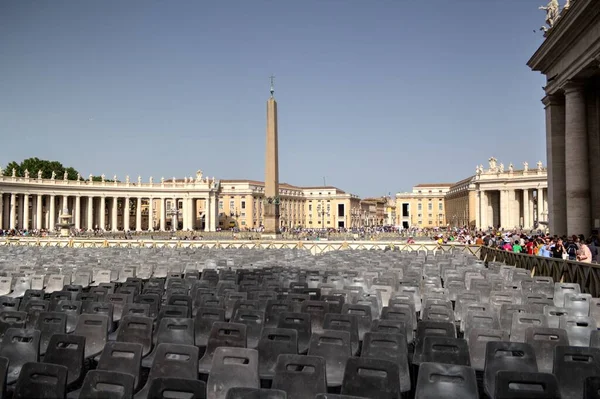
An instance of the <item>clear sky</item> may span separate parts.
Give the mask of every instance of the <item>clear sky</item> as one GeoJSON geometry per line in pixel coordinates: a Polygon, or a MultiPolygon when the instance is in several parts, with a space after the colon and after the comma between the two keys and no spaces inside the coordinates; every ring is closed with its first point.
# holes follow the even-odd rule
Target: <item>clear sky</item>
{"type": "Polygon", "coordinates": [[[0,0],[0,165],[34,156],[57,161],[87,174],[149,179],[191,176],[200,168],[210,177],[263,180],[266,114],[270,75],[274,73],[279,111],[280,181],[305,186],[328,184],[362,196],[376,196],[408,190],[416,183],[455,182],[474,173],[476,164],[486,164],[490,155],[519,169],[524,161],[546,163],[542,76],[524,65],[544,39],[538,29],[544,23],[543,0],[292,0],[288,1],[120,0],[0,0]]]}

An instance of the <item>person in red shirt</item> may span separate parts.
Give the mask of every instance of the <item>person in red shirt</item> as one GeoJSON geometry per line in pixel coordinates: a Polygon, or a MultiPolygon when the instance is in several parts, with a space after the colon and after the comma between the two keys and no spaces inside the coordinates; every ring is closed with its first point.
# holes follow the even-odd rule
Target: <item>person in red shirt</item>
{"type": "Polygon", "coordinates": [[[526,248],[527,254],[532,255],[534,255],[534,244],[533,239],[530,238],[526,244],[526,248]]]}

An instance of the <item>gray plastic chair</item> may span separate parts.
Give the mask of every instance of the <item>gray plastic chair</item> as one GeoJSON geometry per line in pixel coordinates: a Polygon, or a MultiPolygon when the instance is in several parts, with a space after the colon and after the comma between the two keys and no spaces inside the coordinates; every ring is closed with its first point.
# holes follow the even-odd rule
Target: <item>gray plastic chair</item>
{"type": "Polygon", "coordinates": [[[568,346],[569,344],[567,333],[564,329],[559,329],[543,327],[528,327],[525,332],[525,343],[531,345],[535,352],[539,372],[544,373],[552,373],[554,360],[554,350],[556,346],[568,346]]]}
{"type": "Polygon", "coordinates": [[[229,389],[234,387],[251,388],[260,388],[260,382],[258,372],[258,351],[246,348],[218,347],[214,353],[211,371],[207,383],[207,399],[225,399],[229,389]]]}

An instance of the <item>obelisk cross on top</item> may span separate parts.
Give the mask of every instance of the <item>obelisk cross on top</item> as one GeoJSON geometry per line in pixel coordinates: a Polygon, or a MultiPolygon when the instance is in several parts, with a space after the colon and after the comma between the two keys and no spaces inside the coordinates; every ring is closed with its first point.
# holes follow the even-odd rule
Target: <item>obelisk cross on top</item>
{"type": "Polygon", "coordinates": [[[279,190],[278,157],[278,134],[277,111],[277,104],[274,98],[274,75],[270,76],[270,97],[267,101],[267,118],[266,141],[265,166],[265,190],[264,213],[264,232],[265,236],[270,236],[274,238],[279,231],[279,203],[280,205],[279,190]]]}

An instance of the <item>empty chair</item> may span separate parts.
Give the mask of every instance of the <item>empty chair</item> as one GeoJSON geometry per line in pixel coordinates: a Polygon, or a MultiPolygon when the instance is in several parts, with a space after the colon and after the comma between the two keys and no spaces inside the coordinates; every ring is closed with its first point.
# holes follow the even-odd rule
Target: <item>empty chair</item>
{"type": "Polygon", "coordinates": [[[101,315],[105,315],[107,318],[107,332],[111,332],[113,328],[113,312],[114,306],[112,303],[102,302],[82,302],[82,314],[101,315]]]}
{"type": "Polygon", "coordinates": [[[225,322],[225,309],[221,308],[212,308],[198,308],[195,315],[194,320],[195,345],[201,348],[205,348],[207,344],[212,326],[214,322],[225,322]]]}
{"type": "Polygon", "coordinates": [[[130,302],[132,303],[127,302],[123,309],[122,318],[126,316],[138,316],[149,317],[150,313],[150,304],[142,303],[138,303],[130,302]]]}
{"type": "Polygon", "coordinates": [[[561,394],[563,398],[582,398],[586,378],[600,375],[600,349],[570,346],[556,346],[554,354],[554,361],[553,374],[557,377],[561,394]]]}
{"type": "Polygon", "coordinates": [[[187,307],[172,305],[165,305],[161,307],[156,318],[158,325],[163,318],[187,318],[189,315],[189,310],[187,307]]]}
{"type": "Polygon", "coordinates": [[[325,360],[321,357],[314,356],[290,355],[281,354],[278,358],[275,370],[275,375],[272,385],[272,389],[286,391],[288,399],[299,399],[312,398],[317,394],[327,392],[327,386],[325,366],[325,360]]]}
{"type": "Polygon", "coordinates": [[[85,357],[88,358],[94,357],[100,354],[104,348],[107,338],[107,333],[109,320],[108,316],[101,314],[82,314],[79,318],[77,325],[73,333],[76,335],[84,336],[86,338],[85,345],[85,357]]]}
{"type": "Polygon", "coordinates": [[[17,380],[22,367],[26,362],[38,362],[38,356],[40,333],[38,330],[27,329],[9,328],[6,331],[0,347],[0,357],[6,357],[9,361],[9,365],[6,380],[7,385],[13,384],[17,380]]]}
{"type": "MultiPolygon", "coordinates": [[[[148,293],[143,293],[134,298],[135,303],[145,304],[149,305],[149,311],[148,316],[153,318],[157,316],[160,310],[160,306],[161,300],[160,295],[156,294],[148,293]]],[[[162,288],[160,291],[162,292],[162,288]]]]}
{"type": "Polygon", "coordinates": [[[206,398],[206,383],[195,379],[188,379],[169,377],[161,377],[160,378],[156,378],[151,382],[148,399],[184,398],[184,397],[197,399],[202,399],[206,398]]]}
{"type": "Polygon", "coordinates": [[[556,377],[550,373],[519,372],[511,371],[499,371],[496,376],[494,399],[560,399],[561,397],[556,377]]]}
{"type": "Polygon", "coordinates": [[[27,362],[23,366],[15,387],[13,399],[29,399],[33,398],[46,399],[64,399],[66,394],[67,368],[60,365],[44,363],[27,362]]]}
{"type": "Polygon", "coordinates": [[[545,306],[542,313],[546,316],[548,323],[548,327],[553,328],[559,328],[560,322],[560,317],[571,314],[569,310],[565,308],[561,308],[553,306],[545,306]]]}
{"type": "Polygon", "coordinates": [[[357,354],[359,349],[358,322],[356,315],[348,314],[326,313],[324,321],[323,328],[327,330],[331,330],[346,331],[350,334],[352,353],[353,356],[357,354]]]}
{"type": "Polygon", "coordinates": [[[43,362],[64,366],[68,369],[67,386],[72,386],[81,381],[84,376],[84,363],[85,337],[72,334],[66,334],[55,334],[51,337],[43,362]]]}
{"type": "Polygon", "coordinates": [[[82,310],[82,301],[62,300],[55,305],[54,312],[60,312],[66,314],[66,333],[72,333],[76,327],[79,316],[82,310]]]}
{"type": "Polygon", "coordinates": [[[207,383],[207,399],[225,399],[226,395],[228,389],[234,387],[260,388],[260,382],[258,374],[258,350],[244,348],[220,347],[214,352],[212,366],[207,383]]]}
{"type": "Polygon", "coordinates": [[[371,307],[366,305],[357,305],[353,304],[345,303],[342,308],[342,314],[349,314],[356,315],[358,322],[359,336],[359,340],[362,341],[365,333],[370,331],[371,327],[372,319],[371,307]]]}
{"type": "Polygon", "coordinates": [[[405,337],[399,333],[369,332],[365,334],[361,353],[361,357],[367,357],[371,358],[391,361],[399,366],[399,375],[401,390],[403,393],[411,390],[411,382],[408,361],[408,349],[405,337]]]}
{"type": "Polygon", "coordinates": [[[149,317],[127,315],[122,318],[117,330],[116,341],[121,342],[138,343],[142,345],[142,351],[141,356],[143,357],[148,355],[152,348],[152,341],[153,319],[149,317]]]}
{"type": "Polygon", "coordinates": [[[259,310],[241,309],[235,311],[231,323],[237,323],[246,325],[247,347],[252,349],[256,348],[261,337],[261,333],[264,325],[265,313],[259,310]]]}
{"type": "Polygon", "coordinates": [[[513,315],[515,313],[531,313],[531,306],[526,304],[503,304],[500,309],[500,328],[506,331],[510,331],[512,325],[513,315]]]}
{"type": "Polygon", "coordinates": [[[212,327],[205,353],[198,363],[198,372],[204,374],[209,374],[211,369],[214,352],[219,347],[234,347],[245,348],[247,344],[246,331],[246,325],[242,324],[219,322],[215,322],[212,327]]]}
{"type": "Polygon", "coordinates": [[[250,388],[246,388],[234,387],[227,391],[226,399],[287,399],[287,395],[285,391],[279,390],[270,389],[250,388]]]}
{"type": "Polygon", "coordinates": [[[469,311],[466,315],[466,319],[464,322],[465,329],[464,330],[464,335],[468,336],[471,329],[477,328],[478,329],[500,329],[500,322],[498,316],[495,312],[489,311],[469,311]]]}
{"type": "Polygon", "coordinates": [[[24,311],[28,313],[26,327],[29,328],[34,328],[37,322],[40,313],[43,312],[48,311],[50,307],[49,301],[37,299],[31,299],[25,302],[22,302],[20,310],[24,311]]]}
{"type": "Polygon", "coordinates": [[[470,360],[469,349],[466,340],[457,338],[438,336],[424,336],[421,358],[421,362],[425,362],[440,363],[467,366],[470,366],[470,360]]]}
{"type": "Polygon", "coordinates": [[[284,300],[268,300],[266,304],[265,311],[265,327],[277,327],[279,320],[281,314],[285,312],[293,312],[294,308],[294,304],[290,301],[284,300]]]}
{"type": "Polygon", "coordinates": [[[4,334],[8,328],[25,328],[27,321],[27,313],[23,311],[9,310],[5,310],[0,312],[0,337],[4,334]]]}
{"type": "Polygon", "coordinates": [[[415,348],[413,358],[412,360],[413,364],[419,364],[423,362],[421,358],[423,349],[424,339],[425,337],[430,335],[441,336],[452,338],[456,338],[456,326],[452,323],[446,322],[424,321],[418,322],[415,338],[415,348]]]}
{"type": "MultiPolygon", "coordinates": [[[[158,344],[164,343],[184,345],[194,345],[194,323],[193,319],[185,318],[163,318],[160,322],[159,326],[153,338],[157,346],[158,344]]],[[[155,347],[153,351],[143,358],[142,363],[142,367],[149,368],[153,363],[154,357],[156,353],[157,347],[155,347]]]]}
{"type": "Polygon", "coordinates": [[[510,339],[511,342],[525,342],[525,333],[528,328],[533,327],[549,327],[545,316],[541,314],[523,313],[513,313],[513,321],[511,326],[510,339]]]}
{"type": "Polygon", "coordinates": [[[322,301],[317,301],[309,300],[303,302],[301,306],[301,313],[306,313],[310,314],[311,318],[311,331],[314,333],[323,332],[323,325],[325,317],[325,314],[329,312],[329,303],[322,301]]]}
{"type": "Polygon", "coordinates": [[[134,376],[130,374],[104,370],[89,370],[86,374],[81,388],[76,397],[80,399],[128,399],[133,397],[134,389],[134,376]]]}
{"type": "Polygon", "coordinates": [[[401,390],[398,365],[390,361],[370,358],[358,357],[351,357],[347,362],[345,370],[341,392],[343,394],[362,396],[370,398],[384,398],[395,399],[400,397],[401,390]]]}
{"type": "Polygon", "coordinates": [[[135,395],[135,399],[144,399],[148,398],[152,381],[157,378],[170,377],[197,380],[198,360],[198,348],[194,346],[188,345],[172,344],[162,343],[158,345],[153,363],[150,369],[146,385],[135,395]]]}
{"type": "Polygon", "coordinates": [[[412,325],[404,321],[394,319],[390,320],[383,320],[379,319],[377,320],[373,320],[371,330],[371,332],[396,333],[402,334],[405,337],[408,344],[412,343],[414,338],[413,335],[412,325]]]}
{"type": "Polygon", "coordinates": [[[484,390],[488,396],[493,397],[495,390],[495,378],[498,371],[504,370],[520,372],[538,372],[534,349],[529,345],[524,343],[508,342],[487,342],[486,358],[484,376],[484,390]]]}
{"type": "Polygon", "coordinates": [[[135,377],[134,388],[137,388],[139,384],[141,367],[142,351],[143,348],[141,344],[128,342],[109,342],[106,345],[98,361],[97,369],[102,370],[114,371],[132,374],[135,377]]]}
{"type": "Polygon", "coordinates": [[[553,300],[554,298],[554,303],[556,307],[565,307],[564,304],[565,304],[564,297],[566,293],[573,293],[577,294],[581,293],[580,285],[577,283],[555,283],[553,300]]]}
{"type": "MultiPolygon", "coordinates": [[[[0,296],[0,312],[3,311],[18,311],[19,309],[21,299],[8,296],[0,296]]],[[[0,280],[2,279],[0,276],[0,280]]]]}
{"type": "Polygon", "coordinates": [[[61,312],[43,312],[39,315],[35,329],[40,330],[40,343],[39,354],[44,355],[51,337],[55,334],[62,334],[66,333],[67,315],[61,312]]]}
{"type": "Polygon", "coordinates": [[[312,331],[311,326],[310,314],[305,313],[287,312],[283,312],[280,316],[277,328],[295,329],[298,333],[298,353],[303,354],[307,352],[312,331]]]}
{"type": "Polygon", "coordinates": [[[534,350],[538,367],[538,371],[541,373],[552,373],[554,360],[554,348],[557,346],[568,346],[569,343],[566,331],[562,329],[539,327],[529,327],[525,333],[525,343],[531,345],[534,350]]]}
{"type": "Polygon", "coordinates": [[[560,317],[559,327],[567,332],[567,334],[569,341],[569,345],[574,346],[582,346],[587,347],[590,343],[590,338],[591,332],[597,329],[596,321],[590,317],[582,316],[572,316],[568,315],[560,317]]]}
{"type": "Polygon", "coordinates": [[[342,384],[346,362],[351,355],[351,349],[350,334],[345,331],[324,330],[320,333],[312,333],[309,345],[308,355],[313,356],[320,356],[324,358],[326,363],[326,377],[328,387],[336,387],[342,384]]]}
{"type": "Polygon", "coordinates": [[[298,347],[297,338],[298,334],[296,330],[292,329],[268,328],[264,328],[262,332],[262,336],[258,344],[259,362],[259,377],[262,379],[273,379],[275,372],[275,368],[278,356],[282,354],[298,354],[298,347]]]}
{"type": "Polygon", "coordinates": [[[420,365],[415,392],[415,399],[445,398],[468,399],[478,399],[479,397],[475,370],[470,367],[465,366],[430,363],[425,362],[420,365]]]}

